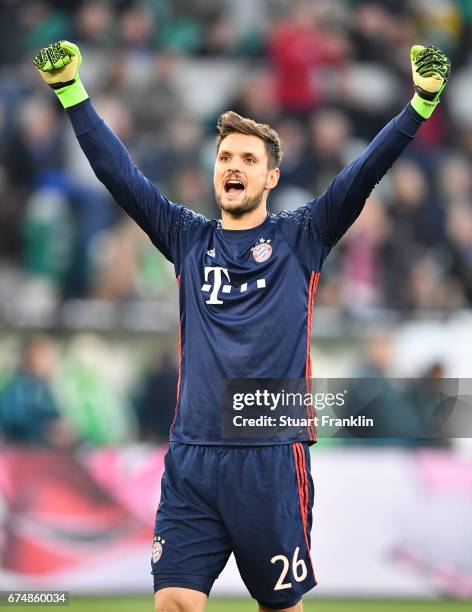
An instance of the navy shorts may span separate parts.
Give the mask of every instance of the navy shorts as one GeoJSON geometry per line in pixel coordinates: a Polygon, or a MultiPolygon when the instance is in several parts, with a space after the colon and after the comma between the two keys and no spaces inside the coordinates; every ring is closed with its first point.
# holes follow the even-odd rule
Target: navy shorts
{"type": "Polygon", "coordinates": [[[253,447],[233,447],[199,446],[171,443],[165,462],[165,472],[162,479],[161,498],[157,513],[152,554],[152,569],[155,591],[167,587],[183,587],[209,594],[213,584],[233,551],[242,578],[252,597],[267,607],[282,608],[295,605],[305,593],[317,584],[310,556],[310,537],[314,491],[310,471],[310,455],[308,445],[304,443],[253,447]]]}

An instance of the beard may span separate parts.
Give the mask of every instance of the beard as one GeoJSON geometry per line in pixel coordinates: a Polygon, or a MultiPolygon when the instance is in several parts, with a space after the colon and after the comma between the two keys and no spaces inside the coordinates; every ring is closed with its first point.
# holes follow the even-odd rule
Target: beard
{"type": "Polygon", "coordinates": [[[261,205],[264,192],[263,188],[259,193],[252,197],[246,197],[241,203],[234,205],[230,204],[228,205],[223,203],[221,198],[216,194],[215,195],[216,200],[219,207],[222,210],[234,217],[241,217],[246,214],[256,209],[261,205]]]}

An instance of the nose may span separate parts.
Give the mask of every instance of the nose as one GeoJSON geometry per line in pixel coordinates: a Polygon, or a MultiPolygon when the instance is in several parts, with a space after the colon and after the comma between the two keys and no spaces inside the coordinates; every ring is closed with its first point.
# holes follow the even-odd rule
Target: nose
{"type": "Polygon", "coordinates": [[[241,160],[235,157],[233,157],[230,164],[229,165],[229,172],[234,173],[239,173],[242,166],[241,160]]]}

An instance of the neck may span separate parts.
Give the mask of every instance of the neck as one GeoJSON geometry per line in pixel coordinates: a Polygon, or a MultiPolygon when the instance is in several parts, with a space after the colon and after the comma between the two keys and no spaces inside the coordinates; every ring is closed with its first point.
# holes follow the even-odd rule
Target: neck
{"type": "Polygon", "coordinates": [[[265,203],[263,203],[257,208],[241,216],[233,216],[230,212],[222,210],[221,213],[221,225],[223,229],[234,230],[241,230],[250,229],[259,226],[265,221],[267,214],[267,209],[265,203]]]}

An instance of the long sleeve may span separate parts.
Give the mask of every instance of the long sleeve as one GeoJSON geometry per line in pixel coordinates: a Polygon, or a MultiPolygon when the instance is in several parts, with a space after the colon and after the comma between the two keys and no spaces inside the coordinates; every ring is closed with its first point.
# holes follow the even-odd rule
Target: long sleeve
{"type": "Polygon", "coordinates": [[[358,217],[367,199],[375,186],[379,182],[415,135],[423,120],[412,107],[409,103],[406,108],[386,125],[360,155],[337,176],[325,192],[310,203],[311,209],[311,216],[314,232],[325,246],[331,247],[335,244],[358,217]]]}
{"type": "Polygon", "coordinates": [[[414,137],[424,119],[409,105],[386,125],[360,155],[349,165],[339,173],[325,192],[298,209],[278,215],[279,222],[288,242],[301,261],[311,270],[320,270],[330,250],[359,216],[367,199],[375,186],[381,179],[414,137]]]}
{"type": "Polygon", "coordinates": [[[183,206],[172,203],[160,193],[159,189],[139,171],[131,159],[123,144],[96,112],[90,100],[86,101],[68,110],[68,114],[78,141],[98,179],[102,182],[117,202],[138,224],[149,236],[156,247],[171,261],[178,267],[178,259],[185,245],[177,245],[181,231],[192,226],[205,224],[206,220],[183,206]]]}

